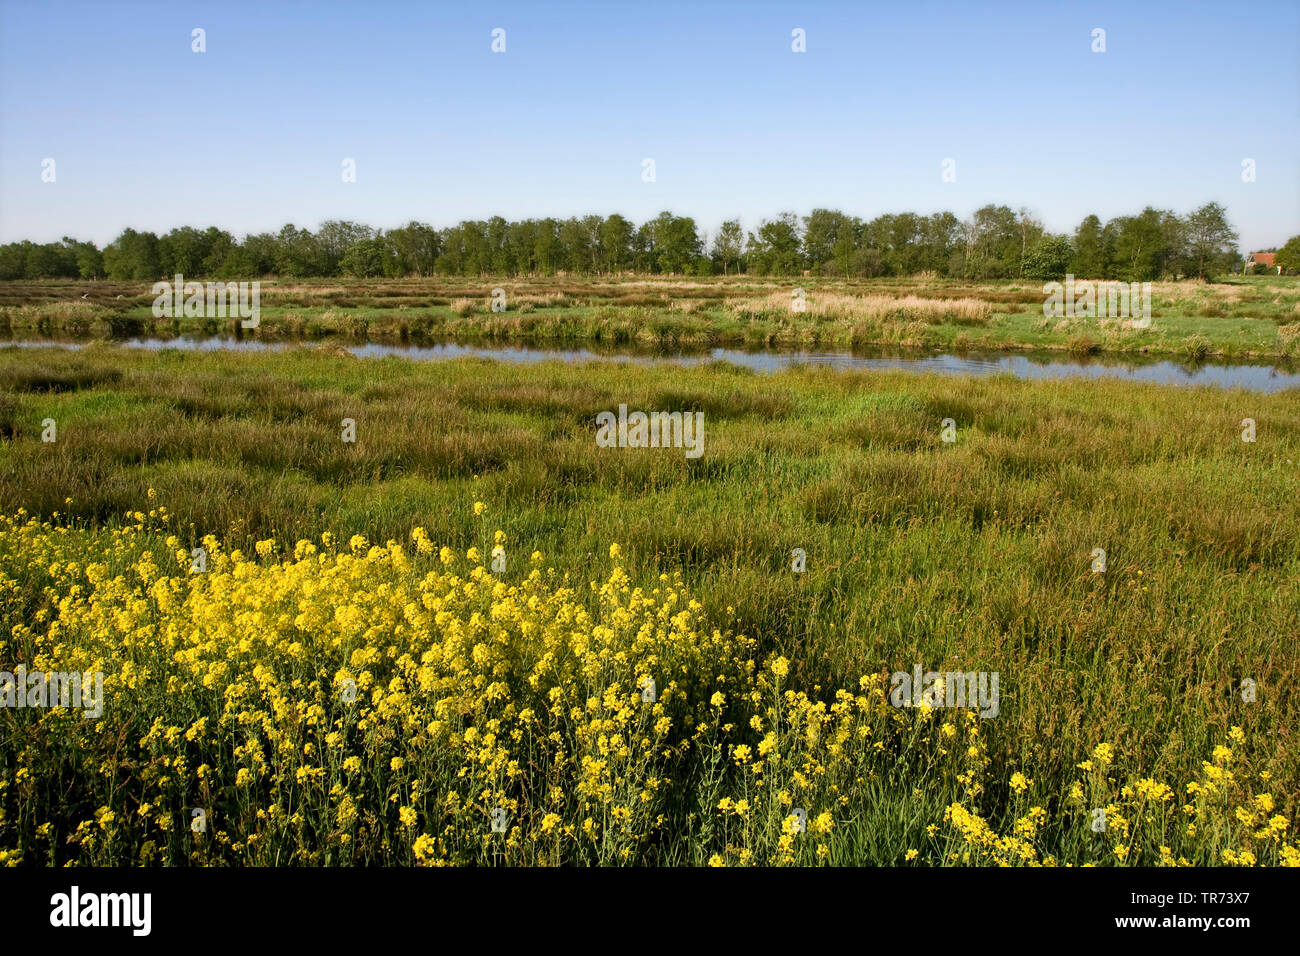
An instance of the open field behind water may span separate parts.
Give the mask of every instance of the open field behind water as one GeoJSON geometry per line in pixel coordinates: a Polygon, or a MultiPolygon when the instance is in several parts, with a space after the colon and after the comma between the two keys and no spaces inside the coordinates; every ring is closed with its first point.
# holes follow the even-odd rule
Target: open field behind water
{"type": "MultiPolygon", "coordinates": [[[[1124,318],[1045,318],[1043,284],[1032,280],[985,282],[915,278],[863,280],[737,276],[705,279],[611,277],[603,279],[535,278],[531,279],[263,280],[261,288],[261,326],[239,334],[271,340],[335,337],[379,341],[449,339],[656,345],[746,345],[758,347],[875,346],[985,350],[1057,350],[1082,355],[1100,352],[1140,352],[1203,359],[1210,356],[1231,358],[1290,357],[1300,353],[1300,280],[1295,277],[1245,277],[1216,282],[1153,282],[1150,329],[1129,328],[1124,318]],[[507,297],[505,312],[491,312],[491,289],[500,287],[507,297]],[[794,289],[804,289],[806,311],[791,311],[794,289]]],[[[71,335],[84,338],[234,331],[239,323],[225,318],[154,318],[149,284],[138,282],[0,282],[0,329],[21,338],[71,335]]]]}

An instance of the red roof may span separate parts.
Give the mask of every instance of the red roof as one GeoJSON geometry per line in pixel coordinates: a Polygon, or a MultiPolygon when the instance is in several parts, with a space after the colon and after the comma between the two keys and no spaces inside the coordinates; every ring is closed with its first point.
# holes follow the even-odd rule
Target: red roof
{"type": "Polygon", "coordinates": [[[1256,264],[1260,264],[1268,266],[1274,266],[1274,259],[1275,253],[1253,253],[1251,257],[1256,264]]]}

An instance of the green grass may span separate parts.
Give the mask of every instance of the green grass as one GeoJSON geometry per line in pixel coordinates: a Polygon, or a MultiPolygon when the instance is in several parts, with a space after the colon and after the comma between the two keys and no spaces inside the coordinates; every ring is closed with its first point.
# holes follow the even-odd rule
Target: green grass
{"type": "Polygon", "coordinates": [[[575,342],[613,346],[903,347],[984,350],[1047,350],[1238,358],[1293,357],[1300,346],[1300,277],[1237,277],[1214,283],[1154,282],[1151,329],[1125,329],[1121,319],[1045,319],[1042,283],[1028,280],[992,282],[926,279],[841,280],[811,277],[781,278],[742,276],[721,278],[550,279],[266,280],[262,287],[260,328],[245,331],[233,319],[153,317],[146,283],[0,282],[0,328],[22,338],[70,336],[85,339],[127,335],[232,334],[267,340],[309,339],[550,343],[575,342]],[[974,300],[987,306],[988,318],[967,319],[921,312],[902,301],[974,300]],[[872,297],[899,299],[900,307],[882,316],[853,304],[872,297]],[[794,288],[805,288],[809,312],[793,313],[785,303],[794,288]],[[509,308],[503,314],[490,312],[490,290],[504,288],[509,308]],[[816,314],[819,303],[841,302],[829,315],[816,314]]]}
{"type": "Polygon", "coordinates": [[[306,348],[259,354],[134,353],[92,348],[0,351],[0,507],[102,528],[145,506],[151,487],[186,547],[209,532],[241,539],[317,537],[322,530],[402,541],[417,524],[435,541],[462,548],[479,540],[472,502],[486,501],[520,561],[534,549],[578,576],[599,577],[610,541],[621,543],[638,584],[680,569],[711,616],[792,659],[792,686],[851,686],[858,674],[943,665],[1002,673],[1002,705],[993,733],[993,766],[1064,784],[1094,745],[1107,740],[1142,774],[1189,780],[1230,725],[1241,725],[1284,793],[1282,811],[1295,819],[1300,752],[1295,735],[1300,663],[1293,646],[1300,624],[1300,422],[1295,391],[1271,394],[1095,381],[1033,381],[799,368],[763,377],[722,363],[689,368],[621,363],[511,365],[479,360],[428,363],[336,357],[306,348]],[[676,449],[600,449],[594,444],[595,415],[623,403],[632,409],[704,411],[704,455],[691,461],[676,449]],[[1244,704],[1236,688],[1246,676],[1260,682],[1259,702],[1244,704]],[[807,573],[790,571],[792,548],[808,552],[807,573]],[[1091,551],[1107,550],[1107,573],[1090,572],[1091,551]],[[356,420],[357,443],[340,441],[343,418],[356,420]],[[956,443],[940,441],[943,418],[957,421],[956,443]],[[1257,422],[1258,441],[1241,441],[1243,418],[1257,422]],[[39,439],[46,418],[57,421],[57,442],[39,439]]]}

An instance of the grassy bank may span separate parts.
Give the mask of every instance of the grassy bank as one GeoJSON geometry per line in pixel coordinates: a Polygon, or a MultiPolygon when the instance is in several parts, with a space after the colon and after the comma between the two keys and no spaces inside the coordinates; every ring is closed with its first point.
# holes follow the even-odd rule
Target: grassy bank
{"type": "Polygon", "coordinates": [[[274,354],[130,353],[97,348],[0,351],[0,512],[26,511],[51,525],[8,524],[0,538],[6,666],[17,660],[104,666],[110,703],[100,723],[8,711],[2,848],[35,858],[337,862],[351,860],[937,863],[1005,861],[1067,863],[1281,861],[1299,799],[1295,635],[1300,621],[1300,429],[1294,396],[1079,381],[1040,382],[799,369],[760,377],[735,368],[362,360],[303,349],[274,354]],[[886,674],[922,669],[998,672],[1002,695],[996,719],[889,707],[886,674]],[[594,416],[625,403],[630,409],[704,412],[704,451],[597,448],[594,416]],[[196,842],[181,832],[190,808],[217,805],[212,836],[196,842]],[[211,577],[199,579],[175,555],[203,545],[212,553],[211,577]],[[503,804],[517,829],[494,845],[488,819],[503,804]],[[641,710],[640,681],[657,675],[661,710],[641,710]],[[362,713],[338,703],[338,681],[361,684],[362,713]],[[508,560],[503,575],[484,569],[499,530],[508,560]],[[1110,829],[1098,836],[1088,824],[1095,808],[1110,808],[1110,829]],[[790,808],[808,810],[809,830],[788,833],[790,808]],[[1242,442],[1242,419],[1256,422],[1257,442],[1242,442]],[[806,572],[791,570],[793,548],[807,552],[806,572]],[[1093,549],[1106,550],[1106,572],[1092,572],[1093,549]],[[355,420],[356,442],[342,441],[342,419],[355,420]],[[942,419],[955,420],[955,442],[941,440],[942,419]]]}
{"type": "Polygon", "coordinates": [[[336,338],[384,341],[455,339],[459,341],[588,342],[615,345],[742,345],[776,347],[849,347],[884,346],[984,350],[1053,350],[1084,354],[1107,352],[1231,358],[1292,357],[1300,350],[1300,281],[1293,277],[1247,277],[1210,284],[1190,281],[1152,284],[1152,327],[1139,330],[1121,318],[1044,318],[1042,283],[1023,281],[981,283],[934,279],[840,280],[807,277],[780,279],[743,276],[711,279],[481,279],[265,281],[262,285],[260,327],[246,332],[228,318],[154,318],[147,283],[0,282],[0,329],[18,337],[210,334],[233,333],[270,340],[336,338]],[[505,291],[505,312],[491,311],[491,289],[505,291]],[[804,310],[792,310],[794,289],[804,291],[804,310]]]}

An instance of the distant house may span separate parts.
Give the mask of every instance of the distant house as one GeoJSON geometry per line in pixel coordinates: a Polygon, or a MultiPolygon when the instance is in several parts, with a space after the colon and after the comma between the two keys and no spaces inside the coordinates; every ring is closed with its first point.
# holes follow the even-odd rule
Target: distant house
{"type": "Polygon", "coordinates": [[[1248,272],[1252,267],[1257,264],[1276,269],[1277,274],[1281,274],[1281,267],[1275,265],[1274,258],[1276,253],[1270,253],[1258,252],[1249,254],[1246,258],[1245,262],[1244,271],[1248,272]]]}

